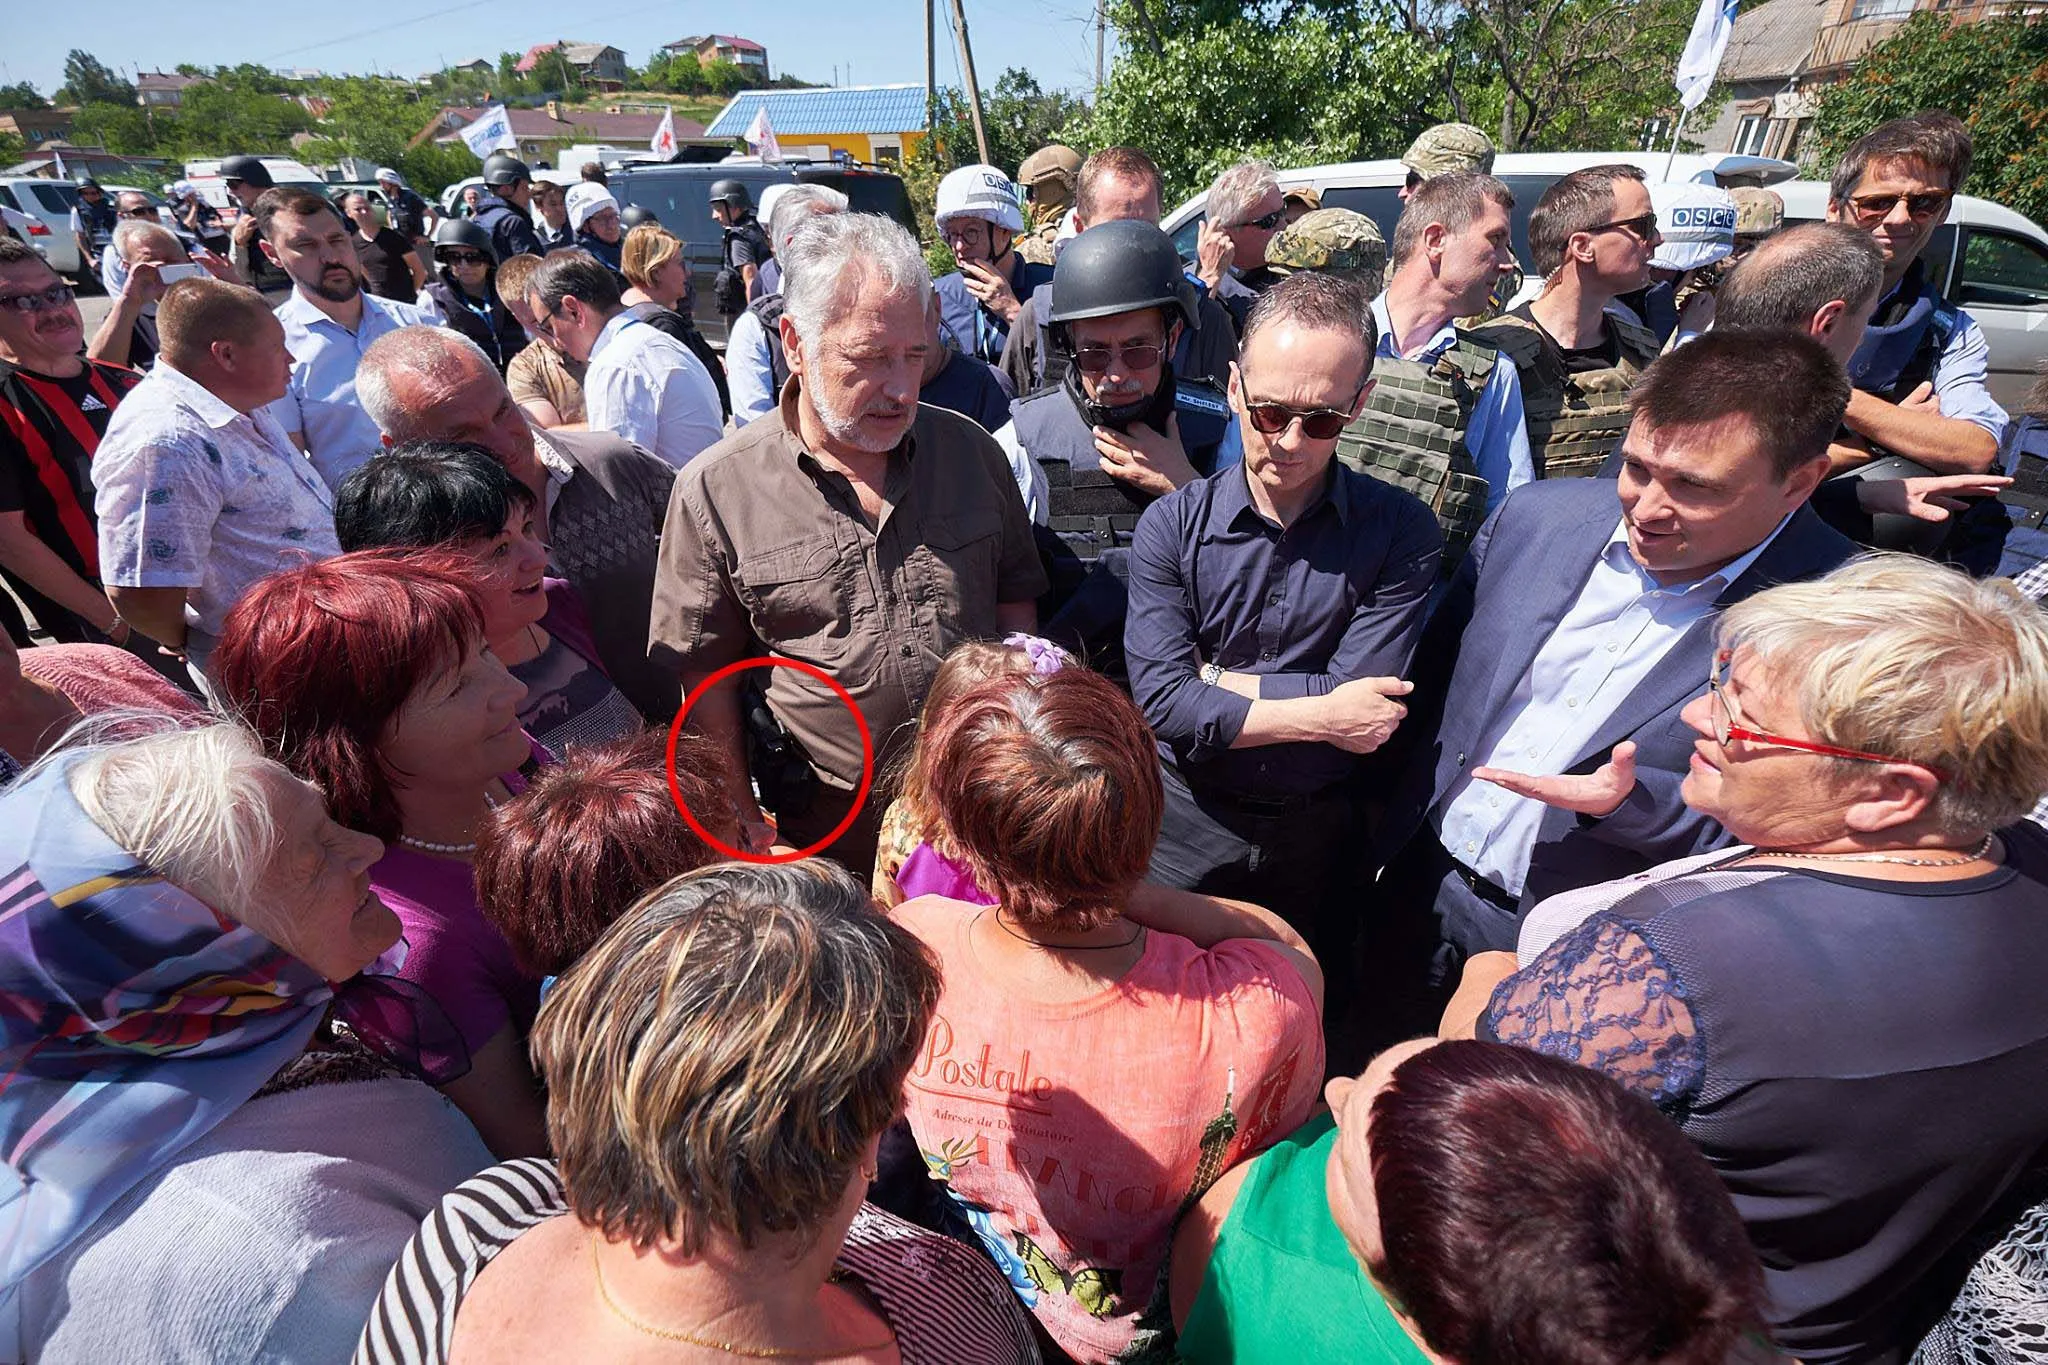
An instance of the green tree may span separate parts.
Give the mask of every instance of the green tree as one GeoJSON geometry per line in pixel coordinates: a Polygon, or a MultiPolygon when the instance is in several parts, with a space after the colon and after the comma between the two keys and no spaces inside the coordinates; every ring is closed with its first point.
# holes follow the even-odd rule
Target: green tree
{"type": "Polygon", "coordinates": [[[1087,116],[1087,106],[1083,101],[1062,91],[1045,92],[1028,72],[1015,67],[1005,70],[984,98],[984,125],[994,163],[1013,174],[1023,159],[1039,148],[1063,138],[1087,116]]]}
{"type": "Polygon", "coordinates": [[[582,93],[583,87],[580,77],[559,45],[541,54],[526,77],[527,88],[531,91],[557,93],[574,96],[582,93]]]}
{"type": "Polygon", "coordinates": [[[0,86],[0,109],[43,109],[49,107],[48,102],[41,97],[32,84],[24,81],[12,85],[0,86]]]}
{"type": "Polygon", "coordinates": [[[750,88],[753,83],[750,73],[735,63],[723,59],[701,64],[707,93],[723,95],[731,95],[750,88]]]}
{"type": "Polygon", "coordinates": [[[1883,121],[1930,108],[1948,109],[1969,124],[1975,145],[1969,192],[1997,200],[2040,222],[2048,222],[2048,104],[2040,94],[2048,85],[2048,17],[2009,17],[1978,23],[1952,22],[1940,13],[1917,13],[1886,41],[1873,48],[1849,76],[1821,90],[1815,119],[1813,152],[1818,167],[1828,167],[1852,141],[1883,121]]]}
{"type": "Polygon", "coordinates": [[[1308,14],[1285,20],[1241,12],[1213,23],[1163,30],[1155,14],[1158,48],[1140,40],[1118,60],[1079,139],[1086,148],[1122,142],[1145,148],[1162,167],[1169,205],[1200,189],[1222,168],[1249,155],[1291,166],[1397,155],[1413,134],[1433,121],[1445,56],[1392,26],[1308,14]]]}
{"type": "Polygon", "coordinates": [[[131,156],[166,155],[179,151],[181,118],[173,111],[147,111],[133,104],[92,103],[83,106],[72,118],[73,139],[81,144],[96,143],[112,153],[131,156]]]}
{"type": "Polygon", "coordinates": [[[224,73],[220,79],[190,86],[183,92],[177,121],[183,133],[178,150],[185,153],[235,152],[281,154],[291,151],[291,137],[312,128],[311,114],[294,99],[240,83],[239,73],[224,73]]]}
{"type": "Polygon", "coordinates": [[[67,56],[64,67],[65,83],[58,93],[59,102],[80,105],[99,103],[134,105],[138,96],[135,87],[88,52],[74,49],[67,56]]]}

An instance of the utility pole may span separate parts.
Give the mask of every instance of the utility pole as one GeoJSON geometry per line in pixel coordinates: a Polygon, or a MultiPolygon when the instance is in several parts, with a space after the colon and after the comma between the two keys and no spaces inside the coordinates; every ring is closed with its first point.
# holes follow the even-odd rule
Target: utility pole
{"type": "Polygon", "coordinates": [[[1106,17],[1106,0],[1096,0],[1096,35],[1094,81],[1094,99],[1099,105],[1104,79],[1104,60],[1106,17]]]}
{"type": "Polygon", "coordinates": [[[990,152],[985,130],[981,97],[972,54],[963,0],[951,0],[951,6],[956,24],[964,74],[968,89],[970,115],[981,161],[985,164],[990,163],[990,152]]]}
{"type": "Polygon", "coordinates": [[[925,0],[924,9],[925,41],[925,106],[926,110],[925,129],[928,145],[935,136],[936,59],[935,50],[936,0],[925,0]]]}

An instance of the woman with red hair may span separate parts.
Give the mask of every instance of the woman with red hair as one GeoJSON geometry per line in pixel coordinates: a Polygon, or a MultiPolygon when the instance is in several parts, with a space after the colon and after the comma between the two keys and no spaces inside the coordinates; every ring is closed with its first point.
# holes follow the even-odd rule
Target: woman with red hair
{"type": "Polygon", "coordinates": [[[431,994],[456,1025],[473,1057],[469,1074],[443,1088],[500,1157],[545,1153],[544,1115],[523,1042],[538,1005],[538,980],[519,967],[509,946],[478,910],[472,867],[478,832],[491,808],[525,789],[520,771],[536,754],[516,715],[525,690],[488,648],[474,566],[457,556],[375,551],[349,554],[275,574],[252,586],[228,613],[213,658],[217,698],[257,731],[270,755],[324,792],[336,822],[383,839],[388,849],[370,873],[371,884],[402,921],[408,954],[400,972],[431,994]]]}
{"type": "Polygon", "coordinates": [[[1151,1300],[1175,1219],[1227,1166],[1258,1151],[1305,1119],[1322,1080],[1321,973],[1302,939],[1277,914],[1245,904],[1141,887],[1160,828],[1163,794],[1154,737],[1131,700],[1101,676],[1070,667],[1049,675],[1003,673],[959,697],[922,740],[931,750],[929,791],[954,852],[993,905],[920,896],[892,912],[937,955],[944,975],[942,999],[906,1086],[907,1117],[924,1159],[1055,1343],[1078,1362],[1119,1360],[1139,1339],[1139,1317],[1151,1300]]]}

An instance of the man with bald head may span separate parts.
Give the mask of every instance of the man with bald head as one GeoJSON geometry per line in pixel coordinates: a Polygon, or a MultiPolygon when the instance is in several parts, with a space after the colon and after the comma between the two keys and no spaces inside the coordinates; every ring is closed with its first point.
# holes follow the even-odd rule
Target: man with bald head
{"type": "Polygon", "coordinates": [[[423,440],[470,442],[484,447],[535,496],[541,537],[548,543],[551,572],[568,580],[587,606],[601,661],[617,687],[653,722],[667,723],[681,699],[673,674],[648,664],[646,642],[660,534],[676,472],[664,462],[618,435],[603,431],[539,431],[518,406],[492,361],[471,340],[449,329],[414,325],[385,334],[367,347],[354,378],[354,392],[388,446],[423,440]]]}
{"type": "MultiPolygon", "coordinates": [[[[1163,178],[1157,166],[1146,153],[1131,147],[1111,146],[1086,158],[1078,174],[1073,213],[1076,233],[1105,222],[1135,220],[1157,225],[1161,222],[1163,178]]],[[[1031,292],[1010,328],[1000,367],[1020,397],[1064,379],[1065,361],[1060,349],[1052,343],[1047,318],[1052,287],[1049,281],[1031,292]]],[[[1199,288],[1195,326],[1183,330],[1171,360],[1176,378],[1209,380],[1220,389],[1227,387],[1230,365],[1238,356],[1236,331],[1224,309],[1199,288]]]]}

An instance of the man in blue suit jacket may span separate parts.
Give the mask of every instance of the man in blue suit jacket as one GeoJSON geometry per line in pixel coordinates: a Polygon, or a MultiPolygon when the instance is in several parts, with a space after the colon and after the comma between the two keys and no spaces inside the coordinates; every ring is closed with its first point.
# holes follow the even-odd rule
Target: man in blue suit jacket
{"type": "Polygon", "coordinates": [[[1619,478],[1542,482],[1519,488],[1483,527],[1418,646],[1400,776],[1379,833],[1382,896],[1365,944],[1382,1003],[1364,1028],[1381,1039],[1435,1027],[1438,1007],[1472,953],[1513,948],[1522,911],[1545,896],[1614,878],[1727,841],[1717,824],[1686,809],[1678,794],[1697,737],[1678,713],[1706,684],[1717,611],[1773,584],[1819,576],[1856,552],[1804,504],[1828,470],[1827,448],[1850,396],[1844,369],[1822,346],[1803,335],[1715,330],[1660,359],[1637,385],[1619,478]]]}

